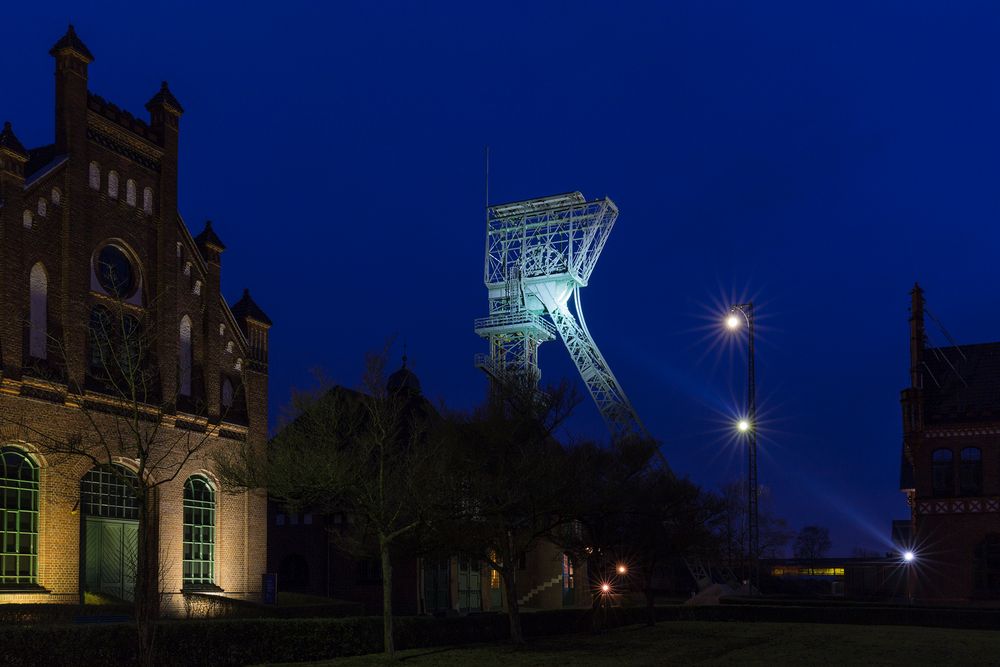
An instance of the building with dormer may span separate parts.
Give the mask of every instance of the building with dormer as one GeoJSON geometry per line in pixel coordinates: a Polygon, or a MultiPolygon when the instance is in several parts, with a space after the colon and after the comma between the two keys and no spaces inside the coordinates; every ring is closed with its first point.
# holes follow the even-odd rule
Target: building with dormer
{"type": "Polygon", "coordinates": [[[266,563],[266,499],[263,493],[223,494],[213,470],[213,454],[230,447],[265,447],[267,432],[268,331],[272,323],[247,292],[230,307],[220,294],[223,243],[210,222],[193,237],[178,210],[178,142],[183,108],[164,81],[146,105],[148,120],[141,119],[88,90],[88,69],[95,58],[71,26],[50,50],[55,66],[55,135],[52,144],[27,149],[17,137],[12,123],[4,123],[0,138],[0,513],[0,602],[79,602],[87,591],[122,600],[131,598],[136,534],[136,506],[127,482],[137,463],[126,456],[101,464],[99,458],[48,455],[44,438],[70,440],[113,428],[123,413],[121,389],[109,385],[97,334],[114,314],[128,330],[146,326],[150,348],[145,355],[155,378],[139,399],[141,413],[156,421],[157,437],[202,439],[204,443],[170,478],[158,479],[155,494],[158,571],[167,606],[177,608],[183,593],[197,592],[245,598],[258,596],[266,563]]]}

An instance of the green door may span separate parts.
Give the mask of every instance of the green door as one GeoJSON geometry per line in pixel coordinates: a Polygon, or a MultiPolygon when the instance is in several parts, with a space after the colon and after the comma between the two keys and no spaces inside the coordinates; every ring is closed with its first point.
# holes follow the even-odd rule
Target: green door
{"type": "Polygon", "coordinates": [[[135,575],[137,556],[137,522],[120,520],[87,517],[85,525],[85,589],[90,592],[98,593],[119,599],[131,601],[134,597],[135,575]]]}
{"type": "Polygon", "coordinates": [[[480,564],[464,557],[459,559],[458,578],[459,610],[463,612],[482,611],[482,598],[480,568],[480,564]]]}

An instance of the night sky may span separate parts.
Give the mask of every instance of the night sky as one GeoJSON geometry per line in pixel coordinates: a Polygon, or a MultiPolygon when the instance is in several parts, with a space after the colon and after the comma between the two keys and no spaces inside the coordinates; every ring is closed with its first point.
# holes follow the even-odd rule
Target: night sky
{"type": "MultiPolygon", "coordinates": [[[[774,510],[796,529],[811,523],[830,527],[835,553],[887,548],[891,519],[909,516],[898,483],[901,424],[898,393],[908,381],[908,292],[916,279],[926,288],[929,307],[960,343],[1000,340],[1000,310],[996,306],[1000,157],[999,4],[970,2],[744,3],[698,2],[622,3],[282,3],[13,3],[5,7],[0,112],[28,147],[53,142],[53,61],[46,53],[71,21],[97,59],[90,67],[90,90],[144,118],[144,103],[166,78],[182,105],[179,209],[195,234],[209,217],[224,242],[223,292],[232,303],[246,285],[274,322],[270,350],[272,426],[294,387],[308,387],[313,367],[345,385],[358,384],[365,354],[395,335],[392,363],[397,366],[403,343],[429,397],[462,409],[484,398],[487,380],[471,363],[487,346],[472,332],[472,319],[486,314],[483,263],[484,145],[491,146],[491,203],[571,191],[614,199],[622,213],[582,298],[590,329],[636,408],[675,469],[712,488],[743,475],[743,456],[730,425],[744,398],[745,353],[720,326],[732,300],[754,299],[759,317],[758,380],[761,417],[761,482],[771,489],[774,510]]],[[[560,341],[541,347],[543,380],[579,380],[560,341]]],[[[607,437],[597,410],[586,395],[568,428],[574,437],[607,437]]],[[[945,341],[931,326],[931,343],[945,341]]]]}

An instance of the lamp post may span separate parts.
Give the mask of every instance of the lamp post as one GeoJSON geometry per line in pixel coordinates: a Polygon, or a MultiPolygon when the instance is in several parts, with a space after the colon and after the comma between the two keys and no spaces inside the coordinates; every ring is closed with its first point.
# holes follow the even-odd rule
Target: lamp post
{"type": "Polygon", "coordinates": [[[748,578],[752,594],[755,582],[759,586],[759,567],[757,562],[759,547],[757,456],[757,437],[754,332],[754,312],[752,302],[732,306],[725,324],[732,330],[738,329],[745,322],[747,326],[748,336],[748,368],[747,417],[737,423],[738,430],[746,435],[748,456],[748,565],[750,570],[748,578]]]}

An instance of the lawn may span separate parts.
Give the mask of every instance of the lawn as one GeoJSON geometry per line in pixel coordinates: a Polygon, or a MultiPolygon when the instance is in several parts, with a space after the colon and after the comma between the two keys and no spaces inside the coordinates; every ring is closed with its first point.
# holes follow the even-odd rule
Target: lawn
{"type": "MultiPolygon", "coordinates": [[[[700,664],[835,665],[1000,665],[1000,631],[962,630],[914,627],[774,623],[666,622],[654,626],[632,626],[595,636],[577,635],[530,640],[525,647],[515,648],[505,645],[419,649],[401,652],[401,664],[407,667],[524,666],[536,667],[554,665],[585,667],[592,665],[647,666],[700,664]]],[[[371,655],[307,664],[337,667],[368,667],[385,664],[380,656],[371,655]]]]}

